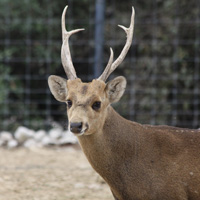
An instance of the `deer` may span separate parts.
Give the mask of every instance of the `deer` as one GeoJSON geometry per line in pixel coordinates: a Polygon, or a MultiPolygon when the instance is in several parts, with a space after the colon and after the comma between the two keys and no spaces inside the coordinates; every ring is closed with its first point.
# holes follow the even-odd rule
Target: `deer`
{"type": "Polygon", "coordinates": [[[68,120],[68,127],[71,132],[77,136],[80,145],[86,157],[93,168],[105,181],[109,186],[115,200],[200,200],[200,130],[173,127],[165,125],[147,125],[127,120],[115,111],[111,104],[119,101],[125,91],[126,85],[126,79],[122,75],[106,82],[111,73],[122,63],[132,43],[134,28],[134,23],[135,11],[133,6],[129,28],[119,25],[125,32],[127,37],[126,42],[118,58],[114,60],[114,54],[112,48],[110,48],[110,56],[108,63],[100,77],[89,82],[83,82],[77,77],[75,69],[72,62],[69,46],[69,40],[70,36],[85,29],[78,29],[67,31],[65,25],[65,16],[68,6],[66,6],[63,11],[61,19],[62,38],[61,59],[63,67],[68,79],[53,75],[49,76],[48,83],[51,92],[57,101],[66,103],[68,120]]]}

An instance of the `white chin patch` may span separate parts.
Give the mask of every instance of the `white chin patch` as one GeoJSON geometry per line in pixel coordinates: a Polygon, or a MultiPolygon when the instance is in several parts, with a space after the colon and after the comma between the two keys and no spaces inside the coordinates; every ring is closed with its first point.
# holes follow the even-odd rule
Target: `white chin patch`
{"type": "Polygon", "coordinates": [[[80,132],[81,133],[77,135],[80,136],[84,135],[84,134],[87,129],[86,127],[85,129],[81,129],[83,130],[80,132]]]}
{"type": "Polygon", "coordinates": [[[83,129],[80,133],[74,133],[70,131],[72,133],[76,136],[78,137],[84,135],[84,134],[87,129],[83,129]]]}
{"type": "Polygon", "coordinates": [[[78,134],[75,135],[79,137],[80,136],[84,135],[84,132],[82,132],[78,134]]]}

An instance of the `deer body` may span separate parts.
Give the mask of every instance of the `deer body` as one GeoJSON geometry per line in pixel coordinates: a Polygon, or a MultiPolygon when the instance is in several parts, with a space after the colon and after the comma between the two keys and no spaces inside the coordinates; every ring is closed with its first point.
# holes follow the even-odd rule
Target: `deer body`
{"type": "Polygon", "coordinates": [[[97,172],[103,177],[110,187],[116,199],[123,200],[185,200],[189,199],[198,200],[200,197],[200,132],[186,129],[181,129],[165,126],[153,126],[143,125],[129,121],[123,118],[110,107],[108,110],[106,121],[104,125],[103,130],[89,136],[78,137],[83,150],[90,163],[97,172]]]}
{"type": "Polygon", "coordinates": [[[126,85],[126,79],[120,76],[106,83],[108,77],[122,61],[130,48],[132,40],[134,24],[134,9],[132,9],[131,23],[129,28],[121,27],[127,34],[127,41],[119,57],[113,63],[113,53],[112,48],[109,61],[103,73],[99,78],[87,83],[83,83],[77,76],[72,63],[68,40],[71,35],[83,29],[79,29],[68,32],[65,27],[65,18],[67,7],[63,10],[62,21],[62,33],[63,43],[61,53],[62,63],[69,80],[54,75],[49,77],[48,81],[51,92],[57,100],[67,104],[67,112],[69,123],[69,129],[77,136],[82,149],[92,166],[104,179],[108,184],[116,200],[200,200],[200,131],[164,126],[159,126],[143,125],[125,119],[115,112],[111,105],[113,103],[119,101],[124,92],[126,85]]]}

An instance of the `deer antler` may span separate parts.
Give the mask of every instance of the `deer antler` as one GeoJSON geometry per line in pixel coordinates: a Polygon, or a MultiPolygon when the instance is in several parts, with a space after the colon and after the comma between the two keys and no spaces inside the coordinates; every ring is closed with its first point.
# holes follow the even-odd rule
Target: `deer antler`
{"type": "Polygon", "coordinates": [[[79,29],[73,30],[68,32],[66,29],[65,24],[65,16],[68,6],[66,6],[63,11],[61,20],[62,28],[62,41],[63,43],[61,49],[61,56],[62,64],[68,78],[72,80],[77,78],[75,70],[72,62],[71,55],[69,47],[69,37],[75,33],[76,33],[85,29],[79,29]]]}
{"type": "Polygon", "coordinates": [[[132,43],[133,34],[134,28],[134,18],[135,14],[134,7],[132,7],[132,11],[131,20],[129,28],[127,28],[121,25],[117,25],[125,31],[127,36],[127,40],[125,45],[118,58],[113,62],[113,51],[111,47],[110,50],[110,57],[107,65],[104,71],[100,77],[99,76],[98,80],[101,80],[105,82],[106,80],[113,71],[121,64],[125,57],[132,43]]]}

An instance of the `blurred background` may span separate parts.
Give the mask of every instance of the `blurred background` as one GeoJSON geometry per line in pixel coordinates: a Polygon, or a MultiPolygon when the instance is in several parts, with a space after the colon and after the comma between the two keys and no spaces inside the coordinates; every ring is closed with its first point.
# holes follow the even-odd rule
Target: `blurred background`
{"type": "Polygon", "coordinates": [[[125,34],[117,25],[129,26],[131,13],[131,6],[135,6],[136,17],[133,44],[126,58],[110,78],[122,75],[126,77],[128,82],[125,94],[119,103],[113,105],[119,113],[128,119],[141,123],[158,124],[164,124],[181,127],[200,128],[200,0],[194,0],[128,0],[124,1],[110,0],[61,0],[57,1],[43,0],[23,0],[19,1],[7,0],[0,0],[0,130],[14,131],[17,127],[22,125],[36,130],[42,128],[47,130],[51,128],[52,122],[56,122],[67,128],[66,105],[56,101],[50,93],[47,83],[48,76],[54,74],[66,78],[60,59],[61,39],[61,31],[60,20],[64,5],[69,4],[66,19],[67,29],[85,28],[85,30],[71,37],[70,44],[73,62],[79,77],[84,81],[90,81],[100,75],[107,63],[109,56],[109,47],[113,48],[116,58],[122,50],[126,40],[125,34]]]}

